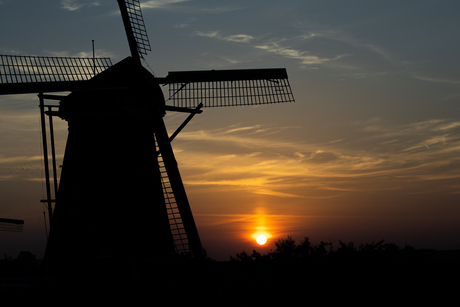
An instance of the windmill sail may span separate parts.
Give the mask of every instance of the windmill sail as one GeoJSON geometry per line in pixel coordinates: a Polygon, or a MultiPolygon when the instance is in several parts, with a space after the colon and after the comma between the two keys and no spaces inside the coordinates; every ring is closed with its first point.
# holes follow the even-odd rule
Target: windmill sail
{"type": "Polygon", "coordinates": [[[0,218],[0,230],[2,231],[21,232],[23,231],[24,221],[25,220],[12,219],[0,218]]]}
{"type": "Polygon", "coordinates": [[[251,69],[247,70],[223,70],[201,71],[177,72],[169,72],[168,76],[160,80],[161,83],[169,85],[169,100],[173,107],[192,109],[197,107],[201,103],[206,107],[216,107],[269,104],[274,103],[293,102],[294,98],[289,83],[286,69],[251,69]]]}
{"type": "Polygon", "coordinates": [[[127,37],[131,52],[132,57],[138,59],[140,58],[142,54],[146,55],[147,51],[151,51],[151,49],[141,11],[140,4],[138,0],[118,0],[118,2],[127,37]]]}
{"type": "Polygon", "coordinates": [[[109,58],[88,58],[66,57],[28,56],[4,55],[0,55],[0,94],[30,93],[58,91],[69,91],[85,87],[85,82],[113,65],[109,58]]]}

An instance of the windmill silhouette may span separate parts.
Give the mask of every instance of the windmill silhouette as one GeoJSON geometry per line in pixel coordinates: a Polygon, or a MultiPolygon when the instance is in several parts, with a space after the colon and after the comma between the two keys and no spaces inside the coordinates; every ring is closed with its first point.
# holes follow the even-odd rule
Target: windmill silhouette
{"type": "Polygon", "coordinates": [[[200,260],[204,257],[201,243],[171,145],[171,141],[202,107],[242,106],[294,101],[285,69],[222,70],[179,72],[169,72],[165,78],[154,77],[142,64],[143,56],[151,50],[139,2],[135,0],[118,0],[120,10],[130,49],[131,55],[113,66],[109,58],[78,58],[0,55],[0,94],[38,93],[41,115],[47,197],[43,202],[49,207],[50,233],[45,255],[54,271],[70,270],[70,262],[75,274],[84,270],[96,270],[102,261],[168,259],[184,258],[200,260]],[[53,119],[56,116],[67,121],[69,130],[59,183],[57,177],[53,133],[53,119]],[[162,118],[167,112],[186,112],[191,114],[169,138],[162,118]],[[160,85],[169,85],[169,97],[166,104],[160,85]],[[50,146],[47,138],[46,115],[49,123],[50,146]],[[44,104],[50,100],[59,101],[59,105],[44,104]],[[71,92],[68,96],[52,94],[57,92],[71,92]],[[49,161],[48,147],[51,147],[52,162],[49,161]]]}

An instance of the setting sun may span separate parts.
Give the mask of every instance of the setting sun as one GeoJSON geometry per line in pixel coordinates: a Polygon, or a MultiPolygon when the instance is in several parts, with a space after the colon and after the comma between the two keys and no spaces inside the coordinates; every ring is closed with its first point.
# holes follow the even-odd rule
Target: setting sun
{"type": "Polygon", "coordinates": [[[267,242],[267,238],[263,235],[261,235],[257,237],[256,240],[259,245],[263,245],[267,242]]]}

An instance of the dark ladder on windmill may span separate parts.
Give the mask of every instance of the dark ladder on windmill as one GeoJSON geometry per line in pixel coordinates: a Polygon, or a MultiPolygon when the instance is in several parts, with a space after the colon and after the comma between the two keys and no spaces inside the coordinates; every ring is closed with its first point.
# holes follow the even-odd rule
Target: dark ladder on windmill
{"type": "Polygon", "coordinates": [[[162,183],[165,202],[169,222],[173,239],[175,250],[178,255],[188,255],[191,253],[187,235],[185,227],[184,227],[177,203],[172,189],[165,165],[162,158],[161,153],[158,157],[158,162],[160,169],[161,179],[162,183]]]}

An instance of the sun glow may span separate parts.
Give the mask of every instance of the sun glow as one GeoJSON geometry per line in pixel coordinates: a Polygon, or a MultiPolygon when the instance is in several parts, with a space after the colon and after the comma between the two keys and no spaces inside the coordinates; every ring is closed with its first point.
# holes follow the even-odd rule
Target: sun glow
{"type": "Polygon", "coordinates": [[[256,239],[256,241],[259,245],[263,245],[267,242],[267,238],[263,235],[259,235],[256,239]]]}

